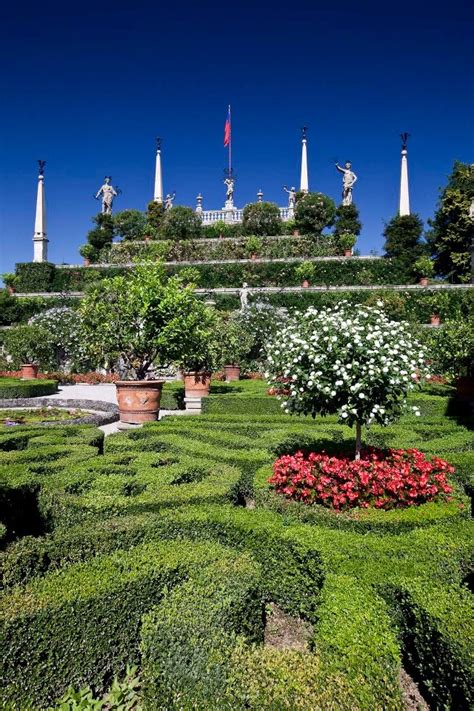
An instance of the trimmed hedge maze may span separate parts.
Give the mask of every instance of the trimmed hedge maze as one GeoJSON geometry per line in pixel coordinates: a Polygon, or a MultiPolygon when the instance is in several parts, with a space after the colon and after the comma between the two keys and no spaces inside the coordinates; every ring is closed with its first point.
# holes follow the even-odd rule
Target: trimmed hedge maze
{"type": "Polygon", "coordinates": [[[472,431],[441,414],[440,398],[426,397],[426,418],[405,418],[397,427],[371,429],[369,440],[393,446],[413,446],[449,459],[458,469],[452,501],[390,512],[368,511],[337,514],[317,506],[311,509],[275,497],[266,482],[274,456],[301,446],[340,450],[353,447],[352,431],[326,418],[315,422],[278,415],[205,415],[194,418],[174,417],[107,438],[90,426],[59,426],[48,429],[20,427],[0,433],[0,490],[4,528],[2,617],[3,699],[6,708],[26,710],[52,708],[71,683],[76,689],[88,684],[99,695],[131,664],[140,665],[144,709],[284,709],[401,710],[406,708],[400,683],[402,666],[415,679],[432,709],[469,709],[473,702],[473,604],[466,582],[472,569],[473,555],[469,494],[473,468],[472,431]],[[273,607],[308,624],[308,638],[303,646],[268,641],[266,630],[273,607]]]}

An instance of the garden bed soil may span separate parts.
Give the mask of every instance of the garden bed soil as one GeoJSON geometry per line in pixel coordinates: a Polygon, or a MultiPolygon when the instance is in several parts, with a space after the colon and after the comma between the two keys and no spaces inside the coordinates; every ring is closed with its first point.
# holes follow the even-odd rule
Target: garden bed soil
{"type": "Polygon", "coordinates": [[[269,603],[267,606],[266,622],[264,636],[264,642],[265,646],[280,650],[287,650],[289,649],[302,652],[308,652],[310,640],[313,634],[313,627],[309,622],[305,621],[298,617],[294,617],[284,612],[279,606],[274,603],[269,603]]]}

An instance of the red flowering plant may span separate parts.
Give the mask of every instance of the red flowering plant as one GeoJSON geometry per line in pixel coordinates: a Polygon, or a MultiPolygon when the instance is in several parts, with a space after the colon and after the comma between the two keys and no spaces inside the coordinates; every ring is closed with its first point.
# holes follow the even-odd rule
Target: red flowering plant
{"type": "Polygon", "coordinates": [[[293,455],[285,455],[276,460],[273,466],[273,476],[268,480],[278,493],[290,499],[310,504],[318,504],[341,511],[356,507],[364,508],[373,507],[384,510],[419,505],[450,494],[452,489],[447,480],[447,475],[454,473],[454,468],[446,462],[436,457],[427,460],[423,453],[415,449],[402,450],[390,449],[386,451],[371,448],[364,451],[360,460],[354,460],[346,456],[332,457],[324,453],[311,453],[307,457],[300,451],[293,455]]]}

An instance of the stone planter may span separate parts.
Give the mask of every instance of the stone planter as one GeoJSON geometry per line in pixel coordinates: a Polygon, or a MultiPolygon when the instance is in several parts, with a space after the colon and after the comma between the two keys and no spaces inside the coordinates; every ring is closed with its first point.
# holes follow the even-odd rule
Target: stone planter
{"type": "Polygon", "coordinates": [[[21,380],[37,379],[38,369],[38,364],[28,363],[26,364],[22,364],[20,368],[21,374],[21,380]]]}
{"type": "Polygon", "coordinates": [[[419,283],[420,285],[425,287],[428,286],[428,278],[424,277],[422,277],[421,279],[420,277],[419,283]]]}
{"type": "Polygon", "coordinates": [[[224,365],[225,377],[225,381],[228,382],[239,381],[240,377],[240,373],[241,369],[240,366],[232,365],[224,365]]]}
{"type": "Polygon", "coordinates": [[[117,399],[121,422],[133,424],[140,424],[150,421],[156,421],[159,415],[161,395],[164,380],[143,380],[141,381],[116,381],[117,399]]]}
{"type": "Polygon", "coordinates": [[[440,316],[437,314],[432,314],[430,317],[430,321],[432,326],[439,326],[440,324],[440,316]]]}
{"type": "Polygon", "coordinates": [[[188,398],[201,398],[209,395],[211,375],[211,373],[202,371],[189,371],[184,373],[185,397],[188,398]]]}
{"type": "Polygon", "coordinates": [[[301,286],[304,288],[308,288],[310,286],[309,281],[305,279],[304,281],[303,279],[301,286]]]}

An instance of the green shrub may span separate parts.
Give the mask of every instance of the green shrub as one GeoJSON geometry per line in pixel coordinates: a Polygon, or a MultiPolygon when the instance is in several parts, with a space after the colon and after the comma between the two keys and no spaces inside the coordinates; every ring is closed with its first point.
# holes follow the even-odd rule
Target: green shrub
{"type": "Polygon", "coordinates": [[[336,207],[334,201],[327,196],[321,193],[308,193],[300,196],[297,200],[295,212],[295,226],[304,234],[320,234],[326,227],[330,227],[334,222],[336,211],[336,207]]]}
{"type": "Polygon", "coordinates": [[[259,236],[276,235],[280,234],[282,226],[281,218],[278,206],[275,203],[267,202],[248,203],[243,210],[242,230],[245,235],[255,235],[259,236]]]}
{"type": "Polygon", "coordinates": [[[235,555],[218,545],[184,542],[143,544],[130,551],[119,551],[109,556],[99,556],[86,563],[71,565],[59,573],[53,573],[31,583],[24,590],[16,589],[2,598],[0,610],[2,622],[2,657],[5,663],[3,678],[3,700],[21,708],[40,708],[60,697],[70,685],[78,687],[89,685],[96,691],[104,691],[111,676],[125,673],[127,664],[137,663],[139,659],[140,620],[143,614],[159,601],[165,590],[184,580],[194,570],[201,570],[216,560],[235,559],[235,555]]]}
{"type": "Polygon", "coordinates": [[[171,240],[185,240],[200,238],[202,226],[200,218],[192,208],[181,206],[175,206],[166,211],[162,220],[160,230],[161,235],[164,239],[171,240]]]}
{"type": "Polygon", "coordinates": [[[218,708],[230,708],[226,698],[226,688],[229,672],[229,657],[240,634],[249,642],[258,642],[263,640],[263,601],[259,583],[259,568],[248,556],[237,559],[219,562],[207,568],[204,572],[165,595],[162,603],[144,618],[142,632],[142,644],[145,704],[148,709],[193,708],[207,709],[218,708]]]}
{"type": "Polygon", "coordinates": [[[0,378],[0,399],[8,399],[25,398],[47,396],[57,392],[57,381],[49,380],[23,380],[16,378],[0,378]]]}
{"type": "Polygon", "coordinates": [[[52,287],[56,269],[54,263],[44,262],[30,262],[26,263],[17,263],[15,268],[16,278],[16,287],[19,292],[48,292],[53,290],[52,287]]]}

